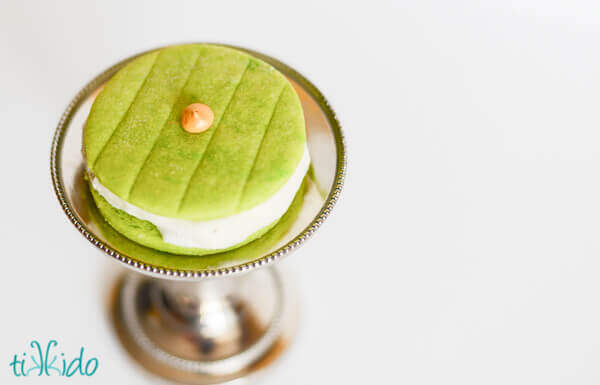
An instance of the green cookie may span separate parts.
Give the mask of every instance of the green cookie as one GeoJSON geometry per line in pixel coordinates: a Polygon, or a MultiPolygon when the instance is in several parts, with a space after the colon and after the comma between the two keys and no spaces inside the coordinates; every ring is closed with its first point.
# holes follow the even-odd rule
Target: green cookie
{"type": "MultiPolygon", "coordinates": [[[[235,49],[207,44],[193,44],[170,47],[146,54],[132,61],[114,75],[97,97],[90,111],[84,132],[84,148],[88,168],[103,185],[120,198],[150,213],[171,218],[196,221],[205,221],[232,216],[250,209],[266,201],[282,188],[295,171],[302,158],[306,144],[305,124],[300,101],[290,82],[269,64],[235,49]],[[193,103],[204,103],[214,111],[215,120],[208,130],[199,134],[189,134],[180,125],[182,109],[193,103]]],[[[186,248],[131,236],[133,229],[116,228],[130,238],[147,246],[181,254],[186,248]]],[[[239,246],[256,239],[271,228],[273,223],[255,233],[239,246]]],[[[192,249],[191,254],[205,254],[208,250],[192,249]]]]}
{"type": "Polygon", "coordinates": [[[303,113],[298,96],[285,77],[269,65],[240,51],[213,45],[184,45],[167,48],[147,54],[128,64],[108,82],[93,104],[86,124],[84,144],[88,167],[104,186],[124,200],[152,213],[168,217],[191,220],[207,220],[225,217],[247,210],[265,201],[281,188],[294,172],[302,157],[306,140],[303,113]],[[181,112],[188,105],[197,102],[207,104],[214,111],[215,121],[208,130],[200,134],[188,134],[180,125],[181,112]]]}

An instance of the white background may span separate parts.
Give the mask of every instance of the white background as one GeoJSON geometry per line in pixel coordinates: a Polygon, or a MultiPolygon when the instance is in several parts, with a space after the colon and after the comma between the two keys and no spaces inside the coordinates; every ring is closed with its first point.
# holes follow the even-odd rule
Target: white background
{"type": "Polygon", "coordinates": [[[92,249],[62,213],[52,190],[49,172],[50,138],[61,114],[72,97],[87,81],[110,65],[134,53],[165,44],[193,41],[214,41],[241,45],[273,55],[304,73],[329,98],[345,129],[349,148],[349,173],[339,206],[317,235],[287,262],[302,293],[301,329],[291,350],[262,382],[266,384],[354,384],[377,383],[418,384],[600,384],[600,78],[600,11],[595,2],[523,1],[444,1],[330,3],[325,1],[263,2],[96,2],[3,1],[0,5],[0,94],[1,142],[0,239],[2,244],[0,383],[63,383],[57,378],[14,379],[8,362],[27,348],[29,340],[56,338],[65,352],[75,353],[82,344],[102,365],[92,378],[71,377],[70,384],[163,383],[140,370],[120,347],[107,316],[108,293],[121,268],[92,249]]]}

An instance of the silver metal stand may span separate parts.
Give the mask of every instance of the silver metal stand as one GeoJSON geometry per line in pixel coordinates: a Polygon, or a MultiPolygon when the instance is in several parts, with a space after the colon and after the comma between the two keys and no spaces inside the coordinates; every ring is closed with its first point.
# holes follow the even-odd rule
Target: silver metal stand
{"type": "Polygon", "coordinates": [[[202,384],[223,382],[234,378],[256,374],[283,351],[283,347],[288,345],[295,328],[295,300],[281,278],[281,274],[275,268],[265,268],[244,275],[223,279],[209,279],[196,282],[182,282],[150,278],[134,273],[127,274],[121,283],[115,303],[114,314],[122,342],[147,369],[174,380],[202,384]]]}
{"type": "Polygon", "coordinates": [[[340,126],[326,100],[316,87],[294,70],[273,58],[255,52],[247,51],[273,65],[289,78],[301,100],[307,125],[307,135],[312,164],[310,173],[311,187],[294,222],[278,243],[260,255],[250,255],[246,258],[225,261],[195,269],[180,269],[148,262],[142,255],[150,251],[139,245],[128,248],[106,236],[93,212],[93,202],[86,195],[87,186],[83,179],[85,164],[81,151],[83,127],[93,99],[102,85],[134,56],[113,66],[88,83],[73,99],[59,122],[52,146],[51,161],[52,178],[59,203],[76,229],[98,249],[133,271],[125,277],[118,288],[113,307],[115,326],[121,341],[134,358],[146,369],[160,376],[183,383],[200,384],[220,383],[258,373],[280,355],[289,342],[295,324],[295,302],[281,275],[272,264],[299,247],[319,228],[331,211],[339,196],[345,173],[345,145],[340,126]]]}

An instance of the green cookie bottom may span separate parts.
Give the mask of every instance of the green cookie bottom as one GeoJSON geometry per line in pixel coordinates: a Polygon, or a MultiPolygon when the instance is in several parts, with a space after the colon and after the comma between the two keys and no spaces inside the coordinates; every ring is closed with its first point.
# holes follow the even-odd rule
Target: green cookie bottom
{"type": "Polygon", "coordinates": [[[136,239],[153,239],[152,243],[162,244],[188,251],[197,249],[188,249],[167,244],[163,242],[159,231],[151,223],[141,220],[113,207],[91,187],[86,190],[85,199],[89,201],[89,214],[97,225],[102,235],[109,244],[120,252],[147,264],[164,268],[187,270],[199,270],[214,269],[252,261],[261,257],[272,249],[287,233],[295,221],[302,207],[307,186],[306,178],[288,210],[278,221],[253,235],[259,238],[247,242],[243,245],[221,252],[216,253],[212,249],[210,254],[185,254],[181,252],[165,252],[156,247],[147,247],[139,242],[132,241],[125,233],[132,235],[136,239]],[[142,235],[136,238],[136,234],[142,235]]]}

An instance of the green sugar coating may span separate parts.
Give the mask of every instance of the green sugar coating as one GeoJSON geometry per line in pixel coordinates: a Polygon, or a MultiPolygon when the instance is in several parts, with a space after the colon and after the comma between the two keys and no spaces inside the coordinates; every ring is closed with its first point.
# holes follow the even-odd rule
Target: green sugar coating
{"type": "Polygon", "coordinates": [[[269,230],[260,231],[265,233],[257,239],[242,246],[215,254],[205,255],[193,255],[199,250],[180,248],[163,242],[158,230],[151,224],[131,216],[111,206],[91,187],[82,191],[82,198],[86,202],[90,215],[99,228],[104,238],[120,252],[134,257],[139,261],[164,268],[201,270],[206,269],[214,269],[254,260],[269,252],[288,232],[301,210],[307,186],[306,181],[300,188],[288,210],[269,230]],[[144,246],[139,240],[149,241],[153,244],[144,246]],[[137,239],[136,243],[128,238],[137,239]]]}
{"type": "Polygon", "coordinates": [[[168,217],[190,220],[208,220],[230,216],[249,209],[267,200],[287,182],[302,158],[306,142],[304,118],[299,98],[288,80],[271,66],[256,58],[234,49],[209,44],[196,44],[170,47],[141,56],[128,64],[111,79],[97,97],[90,112],[84,133],[84,146],[88,167],[104,186],[121,198],[151,213],[168,217]],[[180,125],[181,111],[191,103],[205,103],[214,111],[215,119],[209,130],[199,134],[188,134],[180,125]]]}

